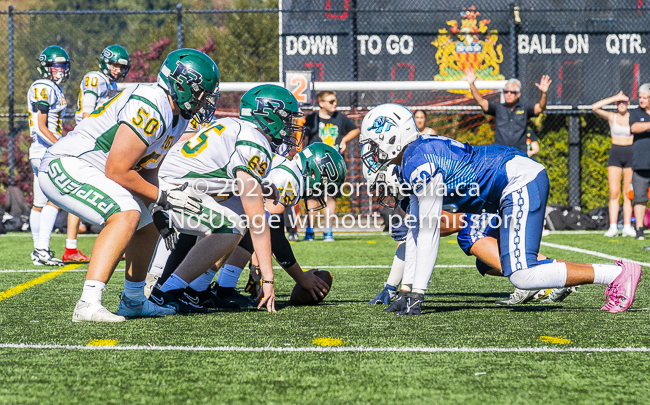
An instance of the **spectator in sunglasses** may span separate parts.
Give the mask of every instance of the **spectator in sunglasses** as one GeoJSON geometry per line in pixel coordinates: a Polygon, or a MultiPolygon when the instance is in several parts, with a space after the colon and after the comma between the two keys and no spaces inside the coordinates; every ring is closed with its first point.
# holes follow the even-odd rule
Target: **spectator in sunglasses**
{"type": "Polygon", "coordinates": [[[495,144],[514,147],[525,153],[530,157],[539,152],[539,145],[536,139],[527,136],[527,122],[530,117],[540,115],[546,108],[547,94],[551,81],[548,75],[542,76],[540,82],[534,84],[541,92],[540,101],[534,105],[520,100],[521,90],[521,82],[513,78],[507,81],[504,91],[505,104],[484,99],[474,84],[476,77],[472,69],[466,69],[465,78],[469,83],[472,96],[486,114],[495,116],[495,144]]]}
{"type": "MultiPolygon", "coordinates": [[[[305,146],[312,143],[321,142],[333,147],[344,157],[348,142],[359,136],[360,131],[354,122],[342,113],[336,111],[337,103],[336,93],[332,91],[322,91],[317,94],[317,98],[320,110],[305,117],[304,136],[307,136],[305,146]]],[[[332,192],[328,190],[327,194],[325,212],[325,222],[323,240],[327,242],[334,242],[332,231],[331,219],[336,213],[336,201],[340,196],[340,189],[332,192]]],[[[309,224],[306,230],[305,240],[314,241],[314,212],[309,212],[309,224]]],[[[307,200],[307,204],[310,209],[314,208],[317,204],[316,200],[307,200]]]]}

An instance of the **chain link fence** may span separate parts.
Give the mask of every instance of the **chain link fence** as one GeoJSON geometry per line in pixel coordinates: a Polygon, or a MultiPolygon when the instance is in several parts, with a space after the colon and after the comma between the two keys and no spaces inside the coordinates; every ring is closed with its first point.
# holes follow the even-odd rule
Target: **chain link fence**
{"type": "MultiPolygon", "coordinates": [[[[437,0],[374,1],[366,0],[283,0],[279,3],[263,3],[264,9],[202,10],[175,9],[139,11],[0,11],[0,38],[0,54],[9,56],[0,67],[0,103],[0,195],[11,183],[20,187],[31,202],[31,170],[27,157],[29,145],[26,92],[36,77],[37,58],[42,49],[54,43],[66,48],[72,59],[71,77],[62,85],[68,104],[65,131],[72,130],[80,82],[84,74],[97,68],[97,58],[104,47],[117,42],[130,52],[133,65],[126,82],[152,82],[167,53],[178,47],[193,47],[209,54],[220,67],[222,81],[280,81],[284,70],[314,70],[316,81],[461,81],[465,67],[475,69],[480,80],[501,80],[517,76],[522,82],[522,98],[535,103],[540,96],[535,84],[546,73],[554,81],[548,93],[548,111],[528,124],[538,136],[541,150],[536,158],[546,166],[551,178],[550,203],[579,206],[585,211],[608,205],[607,158],[611,141],[608,124],[590,111],[589,104],[623,90],[635,105],[639,85],[648,80],[646,46],[650,40],[646,23],[650,10],[631,0],[512,1],[475,1],[464,7],[437,0]]],[[[338,92],[340,108],[359,125],[367,109],[383,102],[396,102],[428,112],[427,125],[443,135],[474,144],[488,144],[493,141],[494,119],[482,114],[465,89],[442,91],[360,91],[338,92]]],[[[368,197],[343,198],[340,211],[364,215],[372,209],[368,197]]],[[[219,103],[219,115],[235,115],[241,93],[222,93],[219,103]]],[[[348,150],[349,180],[362,183],[358,144],[348,150]]],[[[499,99],[498,91],[484,94],[499,99]]]]}

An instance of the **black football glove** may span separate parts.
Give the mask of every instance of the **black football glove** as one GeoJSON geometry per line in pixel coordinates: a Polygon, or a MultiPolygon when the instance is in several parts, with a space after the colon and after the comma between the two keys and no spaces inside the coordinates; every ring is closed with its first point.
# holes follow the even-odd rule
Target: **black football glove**
{"type": "Polygon", "coordinates": [[[174,250],[178,241],[178,233],[165,210],[160,206],[155,206],[152,211],[152,215],[154,224],[165,241],[165,245],[169,251],[174,250]]]}
{"type": "Polygon", "coordinates": [[[256,266],[251,263],[249,266],[250,269],[248,281],[244,291],[249,293],[253,299],[256,299],[262,292],[261,282],[262,278],[259,266],[256,266]]]}

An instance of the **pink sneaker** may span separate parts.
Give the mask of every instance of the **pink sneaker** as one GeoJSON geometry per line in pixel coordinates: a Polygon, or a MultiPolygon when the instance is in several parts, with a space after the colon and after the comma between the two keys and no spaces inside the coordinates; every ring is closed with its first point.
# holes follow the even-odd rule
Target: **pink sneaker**
{"type": "Polygon", "coordinates": [[[637,286],[640,280],[642,273],[640,265],[628,262],[620,261],[616,261],[615,264],[621,266],[623,270],[619,276],[609,285],[605,291],[605,295],[610,297],[607,304],[600,309],[606,310],[612,313],[623,312],[627,310],[633,304],[637,286]]]}

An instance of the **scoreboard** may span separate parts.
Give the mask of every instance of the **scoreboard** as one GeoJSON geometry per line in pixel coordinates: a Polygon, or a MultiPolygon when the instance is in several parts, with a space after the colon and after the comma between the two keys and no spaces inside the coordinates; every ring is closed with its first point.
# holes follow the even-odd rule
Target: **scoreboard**
{"type": "MultiPolygon", "coordinates": [[[[522,81],[524,97],[534,101],[540,95],[534,84],[547,73],[553,82],[549,91],[549,104],[572,106],[589,104],[622,91],[635,100],[639,84],[650,80],[648,74],[650,42],[650,10],[639,8],[638,0],[617,0],[521,1],[515,6],[509,1],[502,0],[461,2],[430,0],[281,0],[280,43],[281,70],[313,70],[316,81],[462,80],[464,69],[472,68],[480,80],[500,80],[516,77],[522,81]]],[[[438,98],[453,94],[454,90],[431,92],[393,92],[389,94],[369,94],[366,100],[359,100],[359,104],[390,101],[411,104],[434,102],[438,98]]]]}

